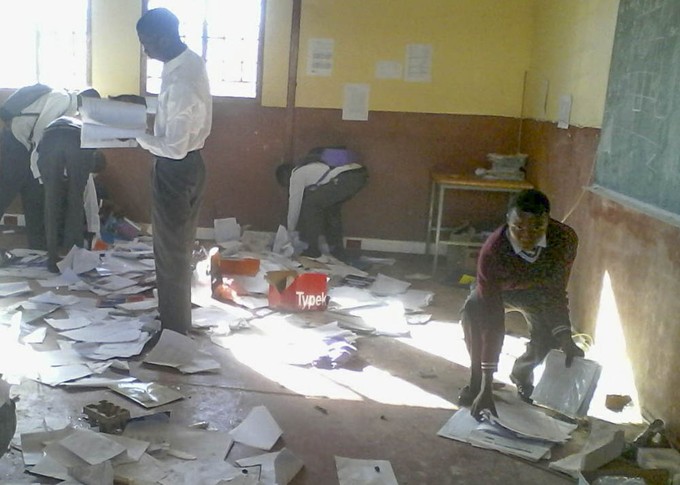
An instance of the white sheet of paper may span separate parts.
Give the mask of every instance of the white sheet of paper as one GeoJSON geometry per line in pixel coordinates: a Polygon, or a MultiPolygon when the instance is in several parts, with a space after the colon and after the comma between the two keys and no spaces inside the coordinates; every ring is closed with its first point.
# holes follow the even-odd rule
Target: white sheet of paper
{"type": "Polygon", "coordinates": [[[90,320],[84,317],[74,317],[70,318],[62,318],[58,319],[52,318],[46,318],[44,319],[47,324],[53,328],[58,331],[72,330],[88,326],[92,323],[90,320]]]}
{"type": "Polygon", "coordinates": [[[38,280],[38,283],[43,287],[47,288],[51,288],[65,286],[70,286],[75,285],[82,282],[78,276],[70,269],[66,268],[61,274],[52,278],[45,280],[38,280]]]}
{"type": "Polygon", "coordinates": [[[272,252],[276,254],[284,256],[288,258],[292,257],[294,253],[294,248],[287,229],[283,226],[279,225],[273,241],[272,252]]]}
{"type": "Polygon", "coordinates": [[[36,329],[24,336],[22,338],[23,343],[28,344],[34,344],[41,343],[45,340],[46,334],[46,327],[42,327],[36,329]]]}
{"type": "Polygon", "coordinates": [[[559,443],[567,441],[570,437],[570,433],[578,426],[557,420],[548,416],[538,408],[521,402],[505,403],[498,400],[496,407],[498,413],[498,417],[491,417],[491,421],[517,434],[528,438],[537,439],[559,443]]]}
{"type": "Polygon", "coordinates": [[[237,465],[244,467],[260,467],[261,471],[259,481],[255,484],[268,484],[285,485],[289,483],[302,468],[304,464],[299,458],[286,448],[278,452],[268,453],[251,457],[236,460],[237,465]]]}
{"type": "Polygon", "coordinates": [[[377,79],[402,79],[402,64],[397,61],[382,60],[376,62],[375,67],[375,74],[374,74],[377,79]]]}
{"type": "Polygon", "coordinates": [[[437,433],[437,435],[443,437],[463,442],[469,442],[469,435],[479,426],[479,422],[472,416],[468,408],[462,408],[455,412],[437,433]]]}
{"type": "Polygon", "coordinates": [[[336,467],[338,473],[339,485],[398,485],[395,474],[389,461],[381,460],[352,459],[343,457],[335,456],[336,467]]]}
{"type": "Polygon", "coordinates": [[[230,241],[238,241],[241,237],[241,227],[235,218],[231,217],[232,218],[214,219],[215,241],[218,243],[230,241]]]}
{"type": "Polygon", "coordinates": [[[106,360],[114,358],[128,358],[137,355],[141,353],[146,343],[151,337],[149,333],[142,331],[140,336],[137,340],[129,342],[107,343],[99,344],[101,343],[79,342],[75,343],[73,347],[76,352],[83,356],[97,360],[106,360]]]}
{"type": "Polygon", "coordinates": [[[512,433],[495,426],[488,423],[482,423],[479,427],[472,432],[469,437],[469,443],[475,446],[496,450],[505,454],[520,457],[527,460],[535,462],[550,456],[551,443],[543,441],[530,440],[516,437],[512,433]]]}
{"type": "Polygon", "coordinates": [[[71,427],[66,427],[61,429],[50,431],[38,431],[26,433],[22,433],[20,436],[21,448],[25,466],[32,466],[38,463],[43,456],[45,447],[47,443],[61,440],[76,430],[71,427]]]}
{"type": "Polygon", "coordinates": [[[63,274],[69,268],[74,274],[81,274],[89,271],[97,267],[100,263],[100,258],[98,253],[92,252],[85,249],[73,246],[67,255],[57,265],[59,269],[63,274]]]}
{"type": "Polygon", "coordinates": [[[406,54],[404,80],[407,82],[431,82],[431,77],[433,50],[432,44],[408,44],[406,47],[406,54]]]}
{"type": "Polygon", "coordinates": [[[116,479],[127,480],[127,483],[156,483],[163,479],[168,474],[167,465],[145,453],[138,462],[130,463],[116,466],[116,479]]]}
{"type": "Polygon", "coordinates": [[[110,439],[105,434],[96,432],[86,429],[77,429],[75,432],[59,441],[59,444],[66,448],[91,465],[95,465],[111,459],[123,453],[127,449],[117,442],[110,439]]]}
{"type": "Polygon", "coordinates": [[[246,445],[265,450],[270,450],[278,440],[282,433],[281,429],[265,406],[258,406],[253,408],[243,422],[231,430],[230,434],[235,441],[246,445]]]}
{"type": "Polygon", "coordinates": [[[49,386],[56,386],[64,382],[77,379],[91,375],[93,373],[86,365],[80,364],[71,364],[57,367],[49,367],[40,369],[34,379],[49,386]]]}
{"type": "Polygon", "coordinates": [[[200,351],[195,341],[185,336],[173,331],[164,329],[158,342],[144,359],[145,362],[157,365],[162,365],[177,368],[182,372],[189,373],[218,369],[220,368],[219,363],[203,352],[200,351]]]}
{"type": "Polygon", "coordinates": [[[402,294],[411,286],[410,282],[399,280],[379,273],[374,281],[368,289],[372,294],[379,296],[388,296],[402,294]]]}
{"type": "Polygon", "coordinates": [[[192,309],[192,326],[195,328],[204,328],[220,326],[252,317],[252,313],[247,310],[238,307],[230,306],[236,310],[232,312],[223,308],[207,307],[201,307],[192,309]]]}
{"type": "Polygon", "coordinates": [[[73,305],[79,302],[81,298],[71,295],[62,295],[56,294],[51,291],[48,291],[29,298],[29,301],[36,303],[40,303],[54,305],[73,305]]]}
{"type": "Polygon", "coordinates": [[[5,297],[18,295],[30,292],[32,291],[27,281],[21,281],[23,282],[0,283],[0,297],[5,297]]]}
{"type": "Polygon", "coordinates": [[[170,448],[196,456],[198,460],[206,460],[211,461],[224,460],[234,443],[228,432],[196,429],[183,426],[170,422],[166,419],[157,419],[153,417],[149,419],[134,420],[129,423],[124,431],[122,436],[149,442],[153,444],[168,443],[170,448]]]}
{"type": "Polygon", "coordinates": [[[368,84],[354,83],[348,83],[344,85],[343,94],[342,120],[355,121],[367,121],[369,114],[369,103],[370,87],[368,84]]]}
{"type": "Polygon", "coordinates": [[[326,38],[310,38],[308,42],[308,48],[307,65],[306,74],[312,76],[329,76],[332,74],[334,58],[334,40],[326,38]]]}
{"type": "Polygon", "coordinates": [[[532,394],[532,398],[536,404],[556,410],[568,416],[573,417],[585,416],[596,388],[602,369],[600,364],[592,360],[575,357],[570,368],[565,367],[565,353],[554,349],[547,354],[545,361],[545,369],[532,394]]]}
{"type": "Polygon", "coordinates": [[[146,106],[139,104],[114,100],[84,97],[80,109],[83,121],[89,123],[105,126],[132,129],[146,130],[146,106]]]}
{"type": "Polygon", "coordinates": [[[133,311],[142,311],[154,309],[158,307],[158,300],[154,298],[144,298],[146,299],[137,302],[133,302],[116,305],[116,307],[124,310],[133,311]]]}
{"type": "Polygon", "coordinates": [[[97,323],[84,327],[61,332],[61,336],[74,340],[82,342],[111,343],[128,342],[137,341],[141,336],[141,327],[144,323],[132,321],[115,321],[113,322],[105,322],[97,323]]]}
{"type": "Polygon", "coordinates": [[[226,480],[237,477],[242,474],[241,469],[234,466],[222,460],[195,460],[193,461],[187,461],[175,464],[170,467],[168,475],[160,481],[161,485],[195,484],[210,485],[216,485],[222,480],[226,480]]]}

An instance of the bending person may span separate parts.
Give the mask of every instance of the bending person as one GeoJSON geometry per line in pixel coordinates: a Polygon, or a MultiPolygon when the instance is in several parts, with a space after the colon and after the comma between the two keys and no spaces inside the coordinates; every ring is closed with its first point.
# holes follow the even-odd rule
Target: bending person
{"type": "Polygon", "coordinates": [[[573,356],[583,356],[583,351],[573,343],[568,306],[567,285],[572,265],[576,256],[578,240],[575,231],[570,227],[550,218],[550,204],[546,195],[534,189],[522,191],[512,198],[508,207],[507,222],[492,233],[483,245],[478,259],[476,283],[464,305],[461,319],[471,363],[470,383],[460,392],[459,405],[471,406],[472,415],[479,419],[484,408],[496,414],[492,391],[493,376],[497,368],[505,333],[505,310],[521,311],[529,326],[530,338],[525,353],[516,360],[510,377],[523,400],[529,401],[533,390],[533,372],[551,349],[560,348],[566,353],[566,365],[570,367],[573,356]]]}

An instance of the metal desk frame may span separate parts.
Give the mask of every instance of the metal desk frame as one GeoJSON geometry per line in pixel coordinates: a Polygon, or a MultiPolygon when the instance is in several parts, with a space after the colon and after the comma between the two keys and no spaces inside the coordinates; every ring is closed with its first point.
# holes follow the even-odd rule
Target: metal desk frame
{"type": "Polygon", "coordinates": [[[432,232],[435,232],[432,274],[436,274],[440,244],[474,247],[481,247],[482,243],[473,243],[461,241],[442,241],[441,236],[445,194],[447,190],[483,191],[488,192],[504,192],[513,193],[533,188],[532,184],[523,180],[505,180],[485,179],[474,176],[437,172],[430,172],[431,185],[430,200],[425,251],[426,255],[430,255],[432,232]],[[433,226],[433,218],[436,206],[436,225],[433,226]]]}

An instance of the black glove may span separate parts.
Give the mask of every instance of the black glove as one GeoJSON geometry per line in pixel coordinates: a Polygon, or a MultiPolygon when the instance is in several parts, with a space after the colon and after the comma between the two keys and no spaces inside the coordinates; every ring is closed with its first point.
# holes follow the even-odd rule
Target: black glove
{"type": "Polygon", "coordinates": [[[584,351],[574,343],[570,336],[569,340],[563,344],[561,348],[565,354],[565,365],[568,369],[572,365],[574,357],[584,357],[584,351]]]}

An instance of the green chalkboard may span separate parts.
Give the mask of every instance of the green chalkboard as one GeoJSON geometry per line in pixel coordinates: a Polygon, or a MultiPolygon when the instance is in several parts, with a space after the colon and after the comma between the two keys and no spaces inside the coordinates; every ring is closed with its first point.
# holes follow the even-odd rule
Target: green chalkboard
{"type": "Polygon", "coordinates": [[[601,138],[595,163],[595,184],[674,214],[680,214],[680,0],[620,0],[601,138]]]}

